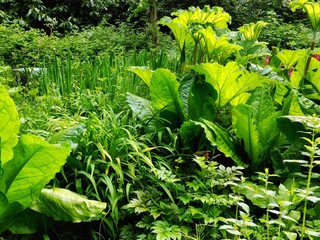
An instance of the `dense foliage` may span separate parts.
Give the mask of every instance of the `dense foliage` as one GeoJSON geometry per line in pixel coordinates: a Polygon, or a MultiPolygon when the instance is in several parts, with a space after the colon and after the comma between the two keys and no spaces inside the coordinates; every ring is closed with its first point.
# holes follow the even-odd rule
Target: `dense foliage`
{"type": "MultiPolygon", "coordinates": [[[[320,2],[297,0],[278,6],[274,0],[264,5],[262,1],[247,1],[248,6],[232,0],[215,2],[226,7],[186,7],[160,19],[158,23],[160,28],[170,32],[172,38],[161,34],[158,47],[150,44],[153,40],[148,31],[140,32],[126,24],[116,26],[105,23],[62,37],[31,29],[26,31],[17,25],[1,24],[0,35],[3,45],[0,49],[0,191],[0,232],[3,239],[152,239],[160,240],[189,239],[320,239],[319,143],[320,107],[320,51],[317,47],[320,18],[320,2]],[[255,21],[232,22],[232,14],[248,11],[247,6],[265,10],[249,16],[255,21]],[[308,24],[291,25],[287,23],[294,14],[305,16],[308,24]],[[283,6],[294,12],[281,17],[277,15],[283,6]],[[271,31],[284,34],[274,37],[271,31]],[[300,38],[294,38],[298,31],[300,38]]],[[[152,1],[138,1],[142,4],[128,17],[135,18],[138,12],[149,8],[152,1]]],[[[32,1],[44,6],[47,1],[32,1]]],[[[192,3],[185,1],[179,7],[192,3]]],[[[12,4],[16,1],[3,1],[12,4]]]]}
{"type": "Polygon", "coordinates": [[[146,24],[150,19],[150,12],[155,6],[159,18],[170,15],[170,13],[182,9],[186,9],[190,6],[197,6],[202,7],[206,5],[219,6],[223,7],[226,11],[232,15],[233,19],[231,27],[233,30],[239,27],[244,23],[249,23],[264,19],[269,12],[273,12],[280,16],[285,23],[289,23],[303,18],[303,14],[293,16],[288,8],[289,1],[285,0],[274,0],[270,1],[256,0],[228,0],[224,1],[218,0],[211,1],[205,0],[189,1],[191,0],[183,1],[175,0],[171,1],[133,0],[128,1],[120,0],[113,1],[107,0],[92,1],[86,0],[71,0],[65,1],[57,0],[53,1],[37,0],[20,1],[14,0],[0,0],[0,21],[3,23],[17,23],[25,27],[33,27],[45,29],[49,35],[53,30],[66,31],[74,30],[89,25],[96,25],[102,21],[105,20],[112,24],[129,21],[137,25],[146,24]]]}

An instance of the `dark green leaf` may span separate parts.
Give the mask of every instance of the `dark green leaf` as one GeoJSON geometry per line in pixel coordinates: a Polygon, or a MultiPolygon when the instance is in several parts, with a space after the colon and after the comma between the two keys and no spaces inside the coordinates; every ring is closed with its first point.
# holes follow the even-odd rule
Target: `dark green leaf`
{"type": "Polygon", "coordinates": [[[202,127],[203,127],[208,140],[210,141],[212,146],[216,146],[220,152],[224,153],[226,157],[229,157],[233,159],[233,160],[237,165],[245,167],[246,166],[238,155],[233,141],[228,132],[220,126],[219,125],[209,121],[202,119],[202,123],[196,123],[198,124],[202,127]]]}
{"type": "Polygon", "coordinates": [[[178,88],[179,90],[179,84],[176,78],[175,74],[166,69],[157,69],[153,74],[150,85],[150,92],[151,102],[153,107],[156,112],[160,112],[160,117],[161,117],[170,122],[173,127],[180,127],[185,118],[183,111],[183,104],[180,98],[178,88]]]}
{"type": "Polygon", "coordinates": [[[263,149],[260,142],[257,126],[252,118],[252,110],[250,106],[241,104],[232,109],[232,122],[233,128],[238,137],[244,141],[244,146],[247,153],[248,153],[251,160],[253,169],[257,169],[261,162],[260,156],[263,149]]]}
{"type": "Polygon", "coordinates": [[[210,83],[203,81],[199,80],[194,82],[191,88],[191,91],[189,96],[188,107],[189,118],[196,121],[200,119],[201,118],[213,121],[215,114],[216,109],[215,108],[215,102],[217,98],[217,92],[212,86],[210,83]]]}

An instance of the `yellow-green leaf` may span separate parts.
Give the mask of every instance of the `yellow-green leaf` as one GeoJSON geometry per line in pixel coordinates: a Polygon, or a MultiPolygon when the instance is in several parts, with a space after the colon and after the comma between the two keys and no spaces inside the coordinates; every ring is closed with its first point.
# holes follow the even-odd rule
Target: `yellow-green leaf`
{"type": "Polygon", "coordinates": [[[19,116],[15,105],[13,101],[10,97],[6,89],[0,84],[0,141],[0,146],[1,152],[0,161],[4,164],[13,157],[13,152],[12,148],[17,144],[18,140],[17,133],[18,135],[20,125],[19,116]]]}

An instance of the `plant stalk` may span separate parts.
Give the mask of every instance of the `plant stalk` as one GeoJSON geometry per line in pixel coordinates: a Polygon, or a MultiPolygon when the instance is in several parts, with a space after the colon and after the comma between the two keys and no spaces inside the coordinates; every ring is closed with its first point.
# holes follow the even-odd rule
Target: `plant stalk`
{"type": "MultiPolygon", "coordinates": [[[[313,35],[311,45],[311,52],[307,60],[306,66],[305,69],[304,75],[305,79],[307,77],[310,65],[312,56],[312,52],[314,51],[316,45],[317,37],[317,31],[313,31],[313,35]]],[[[302,87],[304,84],[305,83],[302,83],[302,87]]]]}
{"type": "MultiPolygon", "coordinates": [[[[267,235],[267,240],[271,239],[270,238],[270,235],[269,230],[270,232],[269,226],[270,228],[269,223],[269,203],[267,207],[266,217],[266,221],[267,235]]],[[[268,183],[269,171],[266,167],[265,172],[265,192],[267,196],[268,187],[268,183]]]]}
{"type": "Polygon", "coordinates": [[[304,201],[303,217],[302,226],[301,239],[305,238],[304,237],[305,228],[306,222],[306,218],[308,198],[310,189],[312,172],[313,168],[314,157],[315,153],[315,132],[313,128],[312,135],[312,144],[311,148],[312,150],[310,154],[310,161],[308,175],[306,190],[305,203],[304,201]]]}

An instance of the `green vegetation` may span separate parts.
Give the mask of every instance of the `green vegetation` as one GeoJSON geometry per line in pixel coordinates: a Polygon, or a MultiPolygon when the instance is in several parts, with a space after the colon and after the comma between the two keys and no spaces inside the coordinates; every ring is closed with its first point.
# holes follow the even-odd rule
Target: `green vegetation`
{"type": "MultiPolygon", "coordinates": [[[[160,17],[158,27],[171,33],[160,33],[152,22],[142,31],[137,26],[125,23],[112,25],[104,21],[76,32],[58,33],[52,27],[49,35],[32,28],[27,30],[12,22],[26,9],[16,5],[16,12],[2,9],[0,31],[0,124],[0,239],[154,239],[159,240],[192,239],[196,240],[217,239],[320,239],[320,191],[319,187],[320,143],[320,51],[317,47],[320,18],[320,3],[303,0],[295,0],[278,7],[276,1],[270,1],[262,12],[248,16],[251,21],[244,21],[244,15],[239,14],[237,21],[231,25],[234,12],[244,13],[248,7],[263,9],[263,1],[256,1],[256,6],[242,6],[231,0],[217,6],[191,7],[175,11],[169,16],[160,17]],[[280,17],[280,9],[284,7],[298,15],[296,20],[286,12],[280,17]]],[[[57,1],[55,8],[40,1],[34,1],[33,5],[28,5],[28,16],[37,17],[39,22],[49,23],[55,14],[62,13],[57,21],[66,21],[57,1]]],[[[103,6],[121,5],[122,1],[84,1],[80,11],[96,12],[95,21],[105,12],[103,6]]],[[[129,18],[135,20],[140,12],[155,10],[156,1],[132,1],[129,18]]],[[[35,26],[31,18],[25,18],[24,27],[35,26]]],[[[78,27],[84,27],[89,19],[83,18],[78,27]]],[[[166,10],[159,2],[158,13],[166,10]]]]}

